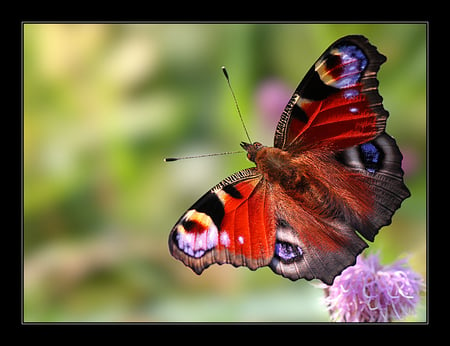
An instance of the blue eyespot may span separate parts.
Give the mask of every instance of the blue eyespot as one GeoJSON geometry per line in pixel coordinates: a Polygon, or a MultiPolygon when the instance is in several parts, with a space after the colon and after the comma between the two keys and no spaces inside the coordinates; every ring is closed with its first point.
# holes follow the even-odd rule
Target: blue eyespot
{"type": "Polygon", "coordinates": [[[360,145],[361,152],[364,165],[367,171],[374,173],[379,169],[381,161],[381,154],[377,147],[373,144],[369,142],[370,143],[365,143],[360,145]]]}
{"type": "Polygon", "coordinates": [[[344,45],[337,48],[339,53],[343,70],[342,71],[343,78],[337,80],[334,84],[335,87],[340,88],[345,88],[350,87],[358,83],[362,73],[366,67],[368,62],[367,58],[363,52],[359,47],[352,45],[344,45]]]}
{"type": "MultiPolygon", "coordinates": [[[[358,61],[358,65],[353,65],[354,66],[358,66],[360,71],[364,70],[366,68],[367,64],[367,59],[365,55],[359,47],[353,45],[345,46],[346,45],[339,47],[339,50],[343,53],[341,58],[344,63],[349,62],[353,63],[354,61],[358,61]]],[[[349,71],[353,71],[352,70],[351,64],[349,67],[349,71]]]]}
{"type": "Polygon", "coordinates": [[[295,246],[291,244],[284,242],[276,242],[275,247],[275,255],[280,258],[283,262],[288,263],[295,260],[303,255],[303,251],[302,250],[299,246],[295,246]]]}

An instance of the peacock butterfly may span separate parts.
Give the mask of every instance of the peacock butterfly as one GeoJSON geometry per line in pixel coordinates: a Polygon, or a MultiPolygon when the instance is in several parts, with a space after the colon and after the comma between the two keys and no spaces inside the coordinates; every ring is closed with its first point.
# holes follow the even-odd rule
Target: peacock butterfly
{"type": "Polygon", "coordinates": [[[170,253],[198,274],[213,263],[246,266],[253,270],[268,265],[274,272],[292,280],[303,278],[310,280],[316,278],[329,285],[347,267],[354,264],[357,256],[368,246],[362,237],[372,242],[380,228],[391,223],[393,214],[410,194],[403,181],[402,156],[394,139],[385,132],[386,121],[389,114],[383,107],[378,88],[377,72],[386,59],[364,36],[352,35],[338,39],[322,54],[297,87],[282,113],[275,132],[273,148],[257,143],[241,143],[249,160],[255,163],[256,167],[244,169],[231,175],[212,188],[181,216],[171,231],[169,238],[170,253]]]}

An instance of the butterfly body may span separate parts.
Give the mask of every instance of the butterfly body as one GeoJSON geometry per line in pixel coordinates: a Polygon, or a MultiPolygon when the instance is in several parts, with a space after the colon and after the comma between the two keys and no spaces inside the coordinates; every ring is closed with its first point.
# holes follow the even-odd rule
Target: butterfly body
{"type": "Polygon", "coordinates": [[[310,70],[295,91],[282,114],[275,133],[274,148],[258,143],[241,143],[254,167],[242,170],[223,180],[204,195],[178,220],[169,237],[169,248],[172,255],[190,267],[198,274],[213,263],[246,266],[253,270],[268,265],[274,272],[292,280],[317,278],[328,284],[346,267],[355,263],[356,256],[368,245],[356,232],[372,242],[380,227],[390,223],[392,215],[409,193],[402,179],[401,154],[394,140],[384,132],[388,114],[382,106],[382,97],[378,94],[376,73],[385,59],[363,36],[346,36],[331,45],[310,70]]]}

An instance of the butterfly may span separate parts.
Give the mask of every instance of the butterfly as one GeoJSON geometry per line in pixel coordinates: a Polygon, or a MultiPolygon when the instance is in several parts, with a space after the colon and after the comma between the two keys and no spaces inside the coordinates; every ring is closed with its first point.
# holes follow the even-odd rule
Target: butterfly
{"type": "Polygon", "coordinates": [[[276,273],[292,280],[303,278],[307,280],[318,279],[329,285],[347,267],[355,264],[356,258],[368,245],[362,238],[372,242],[381,227],[390,224],[393,215],[410,193],[403,181],[402,155],[394,139],[384,131],[389,113],[384,109],[378,89],[377,72],[386,59],[364,36],[350,35],[338,39],[322,54],[297,87],[282,113],[276,128],[273,147],[265,146],[258,142],[239,144],[247,153],[247,157],[256,166],[239,171],[224,179],[205,194],[182,215],[170,232],[168,243],[171,255],[199,274],[212,264],[231,264],[235,266],[245,266],[252,270],[268,266],[276,273]]]}

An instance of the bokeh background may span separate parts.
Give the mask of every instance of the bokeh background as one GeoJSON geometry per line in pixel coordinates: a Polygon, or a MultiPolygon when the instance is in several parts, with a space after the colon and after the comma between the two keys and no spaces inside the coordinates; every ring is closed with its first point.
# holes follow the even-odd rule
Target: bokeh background
{"type": "MultiPolygon", "coordinates": [[[[412,193],[395,215],[390,226],[383,228],[367,252],[378,253],[385,264],[406,256],[412,268],[426,278],[427,261],[426,230],[426,74],[427,40],[426,24],[47,24],[27,23],[23,25],[24,99],[24,199],[23,204],[24,322],[122,321],[147,322],[218,321],[323,322],[330,321],[323,302],[323,291],[312,282],[287,280],[265,268],[253,271],[228,265],[212,265],[200,277],[170,256],[167,244],[168,234],[179,217],[206,191],[231,173],[251,165],[242,154],[165,163],[163,157],[240,150],[239,143],[246,138],[220,66],[226,66],[252,140],[272,145],[275,126],[281,111],[301,79],[319,56],[333,41],[346,34],[364,34],[388,59],[379,72],[380,91],[390,115],[386,131],[395,137],[404,155],[405,180],[412,193]]],[[[416,314],[406,321],[426,321],[426,298],[424,294],[416,314]]]]}

